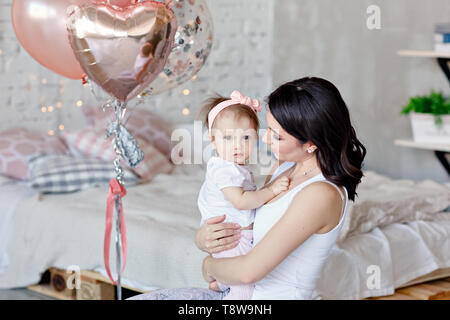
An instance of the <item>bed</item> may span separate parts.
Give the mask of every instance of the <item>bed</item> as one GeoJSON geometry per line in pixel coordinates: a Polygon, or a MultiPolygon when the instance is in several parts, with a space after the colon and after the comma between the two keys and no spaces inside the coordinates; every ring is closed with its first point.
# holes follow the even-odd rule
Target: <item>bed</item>
{"type": "MultiPolygon", "coordinates": [[[[339,241],[333,248],[316,287],[317,299],[359,299],[393,294],[394,290],[418,279],[425,280],[429,277],[450,277],[450,187],[429,181],[417,183],[405,180],[395,180],[367,171],[359,192],[360,196],[353,206],[349,219],[345,222],[339,241]],[[413,195],[411,190],[415,190],[426,198],[420,205],[409,206],[400,201],[398,209],[390,204],[391,212],[373,200],[382,197],[406,201],[405,194],[413,195]]],[[[52,267],[64,269],[76,265],[82,270],[94,270],[105,274],[103,259],[103,242],[105,221],[106,187],[91,188],[70,194],[40,194],[32,190],[24,184],[3,178],[0,188],[0,207],[3,213],[0,223],[1,238],[0,257],[0,288],[22,287],[38,283],[44,271],[52,267]]],[[[202,278],[201,264],[205,254],[195,247],[193,238],[200,222],[200,215],[196,205],[197,193],[203,181],[204,167],[197,165],[178,165],[171,174],[160,174],[148,183],[128,187],[128,194],[122,199],[125,210],[128,245],[128,257],[122,283],[145,292],[159,288],[186,287],[208,287],[202,278]]],[[[257,185],[261,186],[266,177],[257,175],[257,185]]],[[[111,247],[113,258],[116,252],[111,247]]]]}

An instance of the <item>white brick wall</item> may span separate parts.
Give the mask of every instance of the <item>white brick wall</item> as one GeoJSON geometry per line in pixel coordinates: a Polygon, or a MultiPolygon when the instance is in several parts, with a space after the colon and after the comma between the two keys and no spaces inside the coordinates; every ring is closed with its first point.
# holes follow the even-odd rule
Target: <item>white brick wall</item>
{"type": "MultiPolygon", "coordinates": [[[[262,99],[268,94],[272,83],[271,68],[272,56],[273,0],[206,0],[213,17],[214,29],[214,46],[206,64],[199,73],[196,81],[187,83],[170,91],[148,99],[145,105],[138,106],[155,112],[171,123],[182,123],[194,120],[203,100],[215,91],[227,95],[234,89],[240,89],[244,94],[262,99]],[[181,112],[184,107],[190,108],[190,114],[186,116],[181,112]],[[189,89],[191,93],[188,97],[182,94],[183,89],[189,89]]],[[[18,126],[47,132],[51,129],[58,133],[58,127],[61,123],[68,129],[77,129],[85,124],[81,109],[75,103],[81,99],[85,105],[97,103],[89,89],[82,86],[81,81],[69,80],[49,71],[34,61],[20,45],[15,36],[11,22],[11,0],[0,0],[0,86],[0,130],[18,126]],[[54,106],[54,112],[42,112],[41,107],[54,106]],[[62,109],[55,108],[58,101],[62,102],[62,109]],[[42,79],[46,79],[46,84],[42,84],[42,79]],[[65,91],[60,94],[60,88],[65,91]]],[[[133,108],[132,101],[129,108],[133,108]]]]}

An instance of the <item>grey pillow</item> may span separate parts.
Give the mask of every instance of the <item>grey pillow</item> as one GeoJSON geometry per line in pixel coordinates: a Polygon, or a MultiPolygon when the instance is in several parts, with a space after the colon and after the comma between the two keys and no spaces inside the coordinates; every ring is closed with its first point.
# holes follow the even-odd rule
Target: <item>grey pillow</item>
{"type": "MultiPolygon", "coordinates": [[[[113,163],[107,162],[103,160],[93,158],[75,157],[57,154],[33,154],[28,158],[29,176],[29,183],[32,188],[44,193],[66,193],[78,191],[88,188],[100,186],[108,186],[110,179],[116,177],[113,163]]],[[[140,179],[130,171],[124,168],[124,186],[135,185],[140,179]]]]}

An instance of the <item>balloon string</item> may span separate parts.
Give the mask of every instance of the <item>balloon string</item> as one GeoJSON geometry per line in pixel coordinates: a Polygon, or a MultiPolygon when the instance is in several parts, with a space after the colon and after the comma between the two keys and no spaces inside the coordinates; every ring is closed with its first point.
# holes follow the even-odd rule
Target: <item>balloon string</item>
{"type": "Polygon", "coordinates": [[[118,300],[121,300],[121,275],[123,272],[126,264],[127,256],[127,241],[123,208],[121,199],[126,195],[126,190],[123,184],[124,175],[124,171],[120,163],[120,157],[123,156],[120,146],[120,136],[121,132],[120,123],[126,111],[126,102],[121,102],[115,99],[111,104],[114,106],[116,121],[115,127],[114,148],[116,155],[114,162],[114,166],[116,174],[116,178],[111,179],[110,184],[110,188],[107,201],[105,234],[104,243],[104,258],[105,268],[109,278],[117,287],[117,296],[118,300]],[[113,212],[116,211],[116,249],[117,271],[117,281],[114,280],[110,271],[109,258],[110,242],[113,220],[113,212]],[[122,250],[123,264],[121,268],[121,252],[122,250]]]}
{"type": "Polygon", "coordinates": [[[122,166],[120,164],[120,157],[123,157],[122,151],[120,147],[120,126],[121,120],[124,116],[126,111],[126,103],[115,100],[113,103],[115,111],[116,120],[116,124],[114,142],[114,148],[116,155],[114,162],[115,169],[116,175],[117,180],[123,185],[123,178],[124,174],[122,166]]]}

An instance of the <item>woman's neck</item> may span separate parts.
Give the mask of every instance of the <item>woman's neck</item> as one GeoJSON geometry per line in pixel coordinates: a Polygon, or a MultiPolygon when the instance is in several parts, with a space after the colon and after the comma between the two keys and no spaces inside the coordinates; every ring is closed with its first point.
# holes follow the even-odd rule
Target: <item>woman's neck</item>
{"type": "Polygon", "coordinates": [[[321,172],[315,155],[312,155],[312,156],[302,161],[298,161],[294,167],[294,168],[291,174],[289,175],[291,179],[297,178],[301,178],[310,177],[315,175],[321,172]]]}

